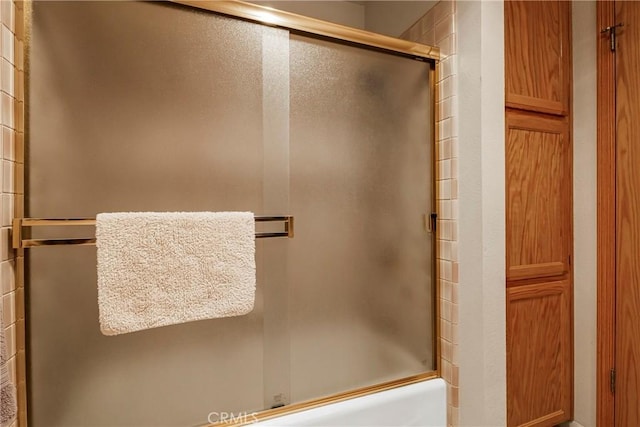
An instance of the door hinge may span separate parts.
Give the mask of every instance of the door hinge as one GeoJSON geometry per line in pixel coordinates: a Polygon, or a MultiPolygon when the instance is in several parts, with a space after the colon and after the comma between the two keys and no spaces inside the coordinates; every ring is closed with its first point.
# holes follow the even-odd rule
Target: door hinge
{"type": "Polygon", "coordinates": [[[615,369],[611,369],[610,372],[610,387],[611,393],[615,393],[616,377],[616,373],[615,369]]]}
{"type": "Polygon", "coordinates": [[[608,33],[609,37],[610,46],[610,50],[615,53],[616,47],[616,28],[621,27],[625,24],[621,23],[619,23],[611,26],[609,26],[601,30],[601,33],[608,33]]]}
{"type": "Polygon", "coordinates": [[[568,265],[571,266],[571,260],[572,262],[571,258],[571,255],[569,255],[568,258],[568,265]]]}

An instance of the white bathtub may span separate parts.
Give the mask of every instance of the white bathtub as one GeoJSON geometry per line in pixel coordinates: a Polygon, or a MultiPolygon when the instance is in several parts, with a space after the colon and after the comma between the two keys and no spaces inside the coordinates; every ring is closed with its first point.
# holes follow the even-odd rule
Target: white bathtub
{"type": "Polygon", "coordinates": [[[252,424],[257,426],[296,427],[333,427],[366,426],[370,427],[411,426],[446,426],[446,389],[444,379],[434,379],[340,402],[271,419],[252,424]]]}

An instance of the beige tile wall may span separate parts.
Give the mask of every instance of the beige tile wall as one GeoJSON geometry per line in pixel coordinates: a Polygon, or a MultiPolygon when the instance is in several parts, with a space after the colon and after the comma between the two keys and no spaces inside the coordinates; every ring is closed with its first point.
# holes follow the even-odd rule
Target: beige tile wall
{"type": "Polygon", "coordinates": [[[447,395],[448,403],[447,414],[449,426],[458,426],[458,399],[459,373],[457,352],[458,346],[458,220],[458,129],[456,116],[458,108],[455,15],[455,1],[442,0],[438,3],[424,16],[406,31],[401,37],[410,40],[437,47],[441,49],[441,60],[438,64],[437,101],[437,166],[436,170],[438,207],[439,218],[437,240],[439,252],[439,275],[438,281],[440,293],[441,373],[447,384],[447,395]]]}
{"type": "MultiPolygon", "coordinates": [[[[19,419],[24,420],[25,409],[24,356],[24,313],[22,272],[23,258],[18,256],[11,247],[10,225],[15,215],[22,215],[23,208],[24,132],[24,54],[23,43],[24,37],[23,12],[23,1],[0,0],[0,140],[2,163],[0,194],[1,199],[0,258],[0,284],[2,292],[3,315],[9,360],[9,369],[12,380],[18,387],[19,419]]],[[[19,426],[18,419],[11,427],[19,426]]]]}

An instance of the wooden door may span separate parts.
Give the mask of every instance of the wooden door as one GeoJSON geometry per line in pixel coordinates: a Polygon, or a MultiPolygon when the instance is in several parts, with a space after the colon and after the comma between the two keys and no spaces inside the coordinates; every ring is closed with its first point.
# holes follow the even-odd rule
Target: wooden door
{"type": "Polygon", "coordinates": [[[566,119],[509,110],[507,114],[506,164],[507,182],[507,418],[508,426],[535,425],[551,425],[571,419],[572,393],[572,296],[569,258],[571,242],[571,188],[569,128],[566,119]]]}
{"type": "Polygon", "coordinates": [[[571,419],[573,395],[573,304],[571,255],[573,243],[572,223],[571,58],[570,28],[571,9],[569,1],[528,1],[513,0],[505,2],[506,191],[506,270],[507,387],[507,426],[551,426],[571,419]]]}
{"type": "Polygon", "coordinates": [[[616,1],[616,23],[621,22],[625,25],[617,30],[616,63],[616,318],[615,361],[616,369],[615,406],[615,426],[640,426],[640,81],[637,74],[640,66],[640,2],[628,1],[616,1]]]}

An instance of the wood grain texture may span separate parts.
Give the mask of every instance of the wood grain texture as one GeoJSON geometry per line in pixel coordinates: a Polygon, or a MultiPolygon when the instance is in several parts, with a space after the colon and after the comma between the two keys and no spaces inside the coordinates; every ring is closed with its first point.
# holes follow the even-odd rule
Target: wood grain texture
{"type": "Polygon", "coordinates": [[[573,410],[573,273],[570,260],[573,250],[572,215],[573,211],[571,111],[572,83],[571,48],[571,2],[556,0],[540,1],[505,1],[506,176],[507,352],[507,426],[551,426],[571,419],[573,410]]]}
{"type": "Polygon", "coordinates": [[[615,355],[616,377],[615,406],[615,426],[640,426],[640,237],[640,147],[637,143],[640,139],[640,82],[637,74],[640,67],[640,2],[616,2],[616,22],[624,22],[624,27],[618,29],[618,43],[616,55],[616,342],[615,355]]]}
{"type": "Polygon", "coordinates": [[[567,115],[569,111],[570,73],[571,52],[570,47],[570,2],[558,0],[548,1],[515,1],[505,1],[505,90],[507,107],[560,115],[567,115]]]}
{"type": "Polygon", "coordinates": [[[554,276],[563,276],[569,272],[568,260],[570,252],[571,226],[571,204],[569,140],[568,124],[565,119],[544,117],[534,114],[508,110],[506,118],[507,129],[506,142],[506,166],[507,180],[506,199],[507,281],[554,276]]]}
{"type": "Polygon", "coordinates": [[[568,280],[507,288],[507,426],[551,426],[570,419],[572,403],[572,370],[573,350],[571,328],[571,323],[565,320],[571,317],[571,286],[568,280]]]}
{"type": "MultiPolygon", "coordinates": [[[[615,331],[615,173],[615,55],[610,51],[608,38],[602,34],[598,39],[597,50],[597,222],[597,380],[596,417],[598,426],[614,426],[614,396],[610,389],[609,374],[614,365],[615,331]]],[[[614,23],[614,3],[610,1],[600,1],[596,3],[597,13],[597,31],[614,23]]]]}
{"type": "Polygon", "coordinates": [[[513,281],[536,278],[543,278],[559,276],[563,276],[567,271],[567,264],[560,262],[549,262],[547,263],[543,263],[513,266],[509,268],[509,280],[513,281]]]}

